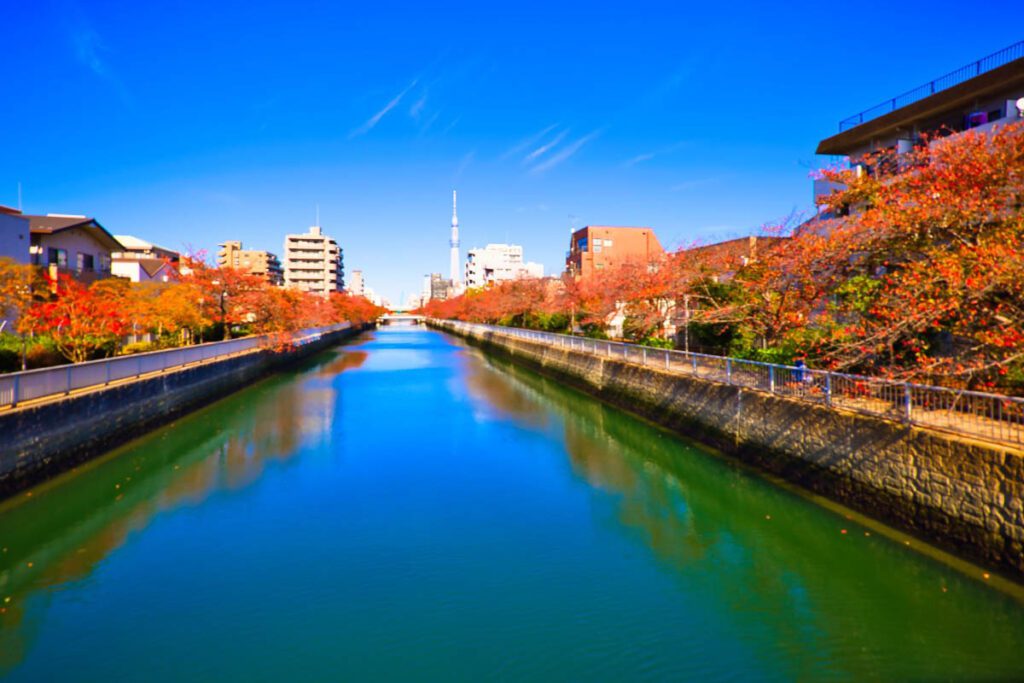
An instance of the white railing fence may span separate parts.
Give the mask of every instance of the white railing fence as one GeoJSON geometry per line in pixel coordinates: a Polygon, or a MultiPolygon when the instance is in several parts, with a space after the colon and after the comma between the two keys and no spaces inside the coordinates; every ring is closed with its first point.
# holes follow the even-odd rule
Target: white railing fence
{"type": "Polygon", "coordinates": [[[647,347],[633,344],[523,329],[448,320],[431,320],[434,324],[464,333],[483,332],[524,339],[592,354],[790,397],[804,401],[881,417],[919,426],[953,432],[997,442],[1024,444],[1024,399],[993,394],[926,385],[681,351],[647,347]]]}
{"type": "Polygon", "coordinates": [[[260,335],[183,347],[0,375],[0,408],[12,407],[24,402],[56,395],[66,395],[77,390],[103,385],[156,372],[166,371],[201,362],[222,358],[257,349],[284,344],[299,346],[318,340],[325,334],[347,329],[351,323],[342,323],[334,325],[297,331],[283,338],[279,335],[260,335]]]}

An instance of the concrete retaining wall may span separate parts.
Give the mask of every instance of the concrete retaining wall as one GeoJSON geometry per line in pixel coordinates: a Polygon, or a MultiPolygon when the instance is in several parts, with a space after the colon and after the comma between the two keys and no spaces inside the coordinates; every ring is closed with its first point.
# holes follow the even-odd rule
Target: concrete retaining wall
{"type": "Polygon", "coordinates": [[[487,332],[471,332],[467,338],[490,352],[501,354],[679,432],[705,442],[761,468],[923,538],[954,553],[998,569],[1019,581],[1024,577],[1024,452],[1008,446],[993,445],[721,383],[673,374],[654,368],[487,332]]]}
{"type": "Polygon", "coordinates": [[[308,356],[360,333],[363,328],[356,327],[325,335],[320,339],[287,352],[261,351],[167,372],[159,375],[0,413],[0,499],[83,462],[216,399],[238,390],[282,366],[308,356]]]}

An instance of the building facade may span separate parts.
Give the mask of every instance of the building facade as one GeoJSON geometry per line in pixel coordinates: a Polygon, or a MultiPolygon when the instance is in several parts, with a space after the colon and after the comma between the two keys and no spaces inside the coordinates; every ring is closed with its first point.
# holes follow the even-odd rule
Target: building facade
{"type": "Polygon", "coordinates": [[[29,263],[31,242],[30,233],[30,221],[16,209],[0,205],[0,258],[9,258],[18,263],[25,264],[29,263]]]}
{"type": "Polygon", "coordinates": [[[453,292],[453,284],[451,280],[443,278],[440,273],[432,273],[429,277],[429,299],[443,301],[448,299],[453,292]]]}
{"type": "Polygon", "coordinates": [[[29,220],[30,234],[30,262],[34,265],[46,267],[51,277],[61,274],[71,275],[83,281],[88,282],[111,275],[112,253],[124,251],[124,247],[95,219],[80,215],[49,214],[45,215],[24,215],[29,220]]]}
{"type": "Polygon", "coordinates": [[[217,256],[218,267],[227,267],[245,271],[261,277],[268,283],[275,286],[281,286],[284,281],[284,273],[279,259],[276,254],[265,250],[244,250],[241,241],[227,241],[219,245],[220,249],[217,256]]]}
{"type": "Polygon", "coordinates": [[[523,263],[523,250],[520,245],[500,244],[489,244],[482,248],[468,249],[464,283],[467,288],[478,288],[494,283],[525,278],[543,278],[543,265],[536,263],[523,263]]]}
{"type": "Polygon", "coordinates": [[[566,271],[577,277],[588,278],[604,270],[629,263],[642,264],[650,264],[660,261],[664,256],[664,251],[653,230],[645,227],[601,226],[586,226],[572,233],[570,243],[570,248],[566,258],[566,271]]]}
{"type": "Polygon", "coordinates": [[[365,283],[362,270],[353,270],[347,284],[347,291],[354,296],[364,296],[365,292],[365,283]]]}
{"type": "MultiPolygon", "coordinates": [[[[901,156],[925,144],[933,144],[936,139],[970,130],[983,131],[1024,118],[1024,41],[1023,41],[841,121],[838,134],[820,141],[817,154],[849,157],[850,165],[859,172],[872,173],[880,164],[898,169],[901,156]]],[[[814,201],[838,188],[827,181],[817,180],[814,186],[814,201]]]]}
{"type": "Polygon", "coordinates": [[[326,296],[331,292],[344,290],[343,251],[336,241],[323,233],[320,226],[312,226],[307,233],[286,235],[284,245],[284,280],[285,286],[326,296]]]}

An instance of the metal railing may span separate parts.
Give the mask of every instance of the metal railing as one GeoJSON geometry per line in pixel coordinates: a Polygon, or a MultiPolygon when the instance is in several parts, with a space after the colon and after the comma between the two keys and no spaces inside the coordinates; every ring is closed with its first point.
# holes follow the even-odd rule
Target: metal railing
{"type": "Polygon", "coordinates": [[[323,335],[351,327],[349,322],[299,331],[283,339],[278,335],[261,335],[150,352],[0,375],[0,408],[13,407],[24,402],[52,396],[66,395],[78,390],[106,385],[122,380],[139,377],[150,373],[161,372],[281,344],[300,346],[320,339],[323,335]]]}
{"type": "Polygon", "coordinates": [[[895,381],[878,378],[760,362],[604,340],[523,329],[447,320],[432,320],[433,324],[464,332],[483,332],[519,338],[705,379],[767,392],[829,407],[835,407],[927,428],[957,433],[1000,443],[1024,444],[1024,399],[993,394],[895,381]]]}
{"type": "Polygon", "coordinates": [[[970,64],[964,66],[936,79],[841,121],[839,125],[840,132],[847,130],[941,91],[962,83],[970,79],[1024,57],[1024,40],[970,64]]]}

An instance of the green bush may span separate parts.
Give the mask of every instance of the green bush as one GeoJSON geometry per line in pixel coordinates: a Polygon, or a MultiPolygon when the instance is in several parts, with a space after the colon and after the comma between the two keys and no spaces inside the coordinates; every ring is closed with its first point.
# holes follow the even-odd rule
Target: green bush
{"type": "Polygon", "coordinates": [[[158,342],[135,342],[124,345],[119,351],[118,355],[129,355],[148,352],[158,350],[162,347],[158,342]]]}
{"type": "Polygon", "coordinates": [[[675,344],[671,339],[659,337],[649,336],[640,340],[638,344],[645,346],[664,349],[675,349],[675,344]]]}

